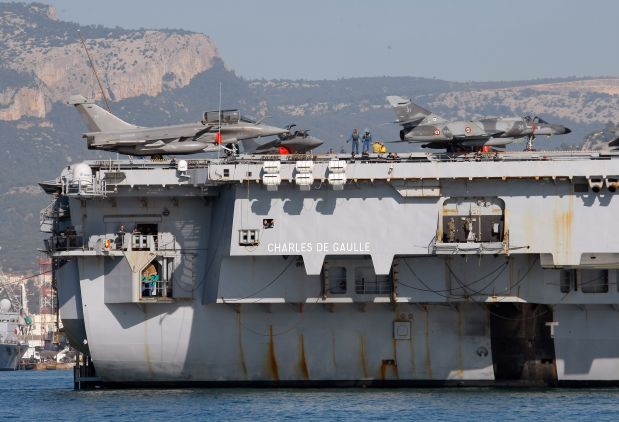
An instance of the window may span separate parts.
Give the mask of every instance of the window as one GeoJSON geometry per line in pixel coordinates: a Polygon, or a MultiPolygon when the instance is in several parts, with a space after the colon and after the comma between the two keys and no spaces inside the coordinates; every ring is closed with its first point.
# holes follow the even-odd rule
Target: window
{"type": "Polygon", "coordinates": [[[504,235],[504,215],[505,205],[502,199],[489,197],[473,197],[461,198],[454,197],[446,199],[443,203],[440,232],[440,242],[447,243],[490,242],[502,242],[504,235]]]}
{"type": "Polygon", "coordinates": [[[173,258],[159,258],[150,262],[141,272],[140,289],[142,298],[168,297],[172,297],[173,258]]]}
{"type": "Polygon", "coordinates": [[[366,267],[359,267],[355,269],[355,292],[358,294],[390,294],[392,291],[392,281],[391,276],[381,275],[376,275],[374,272],[373,267],[368,266],[366,267]]]}
{"type": "Polygon", "coordinates": [[[576,291],[579,289],[584,293],[608,293],[608,270],[586,269],[573,269],[571,270],[562,270],[560,274],[560,291],[563,293],[568,293],[573,290],[576,291]]]}
{"type": "Polygon", "coordinates": [[[333,294],[345,294],[347,290],[347,272],[345,267],[330,267],[328,270],[328,293],[333,294]]]}
{"type": "Polygon", "coordinates": [[[608,293],[608,270],[595,270],[580,270],[580,283],[581,289],[583,293],[608,293]]]}
{"type": "Polygon", "coordinates": [[[561,270],[560,275],[560,291],[563,293],[569,293],[576,285],[576,270],[561,270]]]}

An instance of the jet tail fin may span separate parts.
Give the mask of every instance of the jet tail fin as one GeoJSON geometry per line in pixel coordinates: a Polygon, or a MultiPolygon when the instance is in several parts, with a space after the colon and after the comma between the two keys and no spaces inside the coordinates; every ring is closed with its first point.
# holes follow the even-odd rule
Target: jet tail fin
{"type": "Polygon", "coordinates": [[[428,116],[432,114],[430,111],[414,103],[410,99],[398,96],[388,96],[387,100],[393,109],[397,117],[397,123],[405,127],[410,126],[415,126],[428,116]]]}
{"type": "Polygon", "coordinates": [[[139,128],[137,126],[130,124],[117,117],[95,104],[93,100],[89,100],[81,95],[72,95],[69,100],[69,104],[74,105],[87,128],[88,132],[111,132],[139,128]]]}

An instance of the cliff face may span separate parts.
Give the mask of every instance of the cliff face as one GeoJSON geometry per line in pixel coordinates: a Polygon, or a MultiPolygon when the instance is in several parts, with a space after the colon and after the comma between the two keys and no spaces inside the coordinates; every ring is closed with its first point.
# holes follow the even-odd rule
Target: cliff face
{"type": "MultiPolygon", "coordinates": [[[[11,83],[10,78],[0,85],[0,120],[18,120],[25,116],[45,117],[54,102],[67,100],[71,94],[78,93],[97,98],[101,96],[80,40],[77,25],[56,20],[53,7],[37,4],[0,4],[0,44],[4,46],[0,54],[0,70],[11,71],[19,76],[19,83],[11,83]]],[[[218,53],[214,45],[206,35],[185,32],[155,31],[131,31],[98,27],[81,27],[81,32],[110,97],[117,101],[142,95],[153,96],[159,95],[163,90],[186,86],[194,76],[211,68],[218,53]]]]}
{"type": "Polygon", "coordinates": [[[452,110],[457,117],[464,118],[474,115],[482,116],[489,107],[493,107],[505,114],[521,115],[525,114],[536,113],[550,114],[558,118],[578,123],[604,123],[610,121],[619,121],[619,79],[608,78],[604,79],[575,80],[577,81],[524,85],[515,87],[492,89],[473,90],[449,92],[438,95],[429,106],[434,107],[442,107],[452,110]]]}

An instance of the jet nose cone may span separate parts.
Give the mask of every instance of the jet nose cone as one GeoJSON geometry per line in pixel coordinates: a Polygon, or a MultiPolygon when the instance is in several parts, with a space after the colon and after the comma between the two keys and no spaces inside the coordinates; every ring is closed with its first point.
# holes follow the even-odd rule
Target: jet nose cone
{"type": "Polygon", "coordinates": [[[568,134],[572,132],[571,129],[561,125],[552,125],[551,127],[554,133],[559,134],[568,134]]]}
{"type": "Polygon", "coordinates": [[[307,140],[310,142],[308,142],[311,146],[313,148],[320,146],[324,143],[323,141],[317,138],[311,137],[307,140]]]}

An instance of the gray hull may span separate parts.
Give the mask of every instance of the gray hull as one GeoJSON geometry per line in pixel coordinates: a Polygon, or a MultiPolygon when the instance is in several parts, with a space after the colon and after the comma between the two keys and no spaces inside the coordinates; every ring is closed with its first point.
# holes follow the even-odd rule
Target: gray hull
{"type": "Polygon", "coordinates": [[[18,366],[19,361],[26,349],[26,347],[15,344],[0,343],[0,371],[9,371],[16,370],[18,366]]]}
{"type": "Polygon", "coordinates": [[[56,275],[61,316],[72,344],[91,357],[97,376],[105,385],[339,386],[538,385],[616,385],[619,379],[619,244],[619,228],[614,222],[619,204],[614,198],[619,172],[619,155],[598,156],[525,153],[474,161],[416,154],[397,162],[381,161],[355,162],[324,157],[311,161],[296,161],[293,156],[273,163],[253,156],[234,161],[191,161],[187,171],[169,167],[168,163],[86,163],[92,177],[66,169],[61,179],[44,187],[61,194],[53,206],[62,211],[50,216],[57,233],[72,225],[65,238],[50,237],[47,249],[59,266],[56,275]]]}

